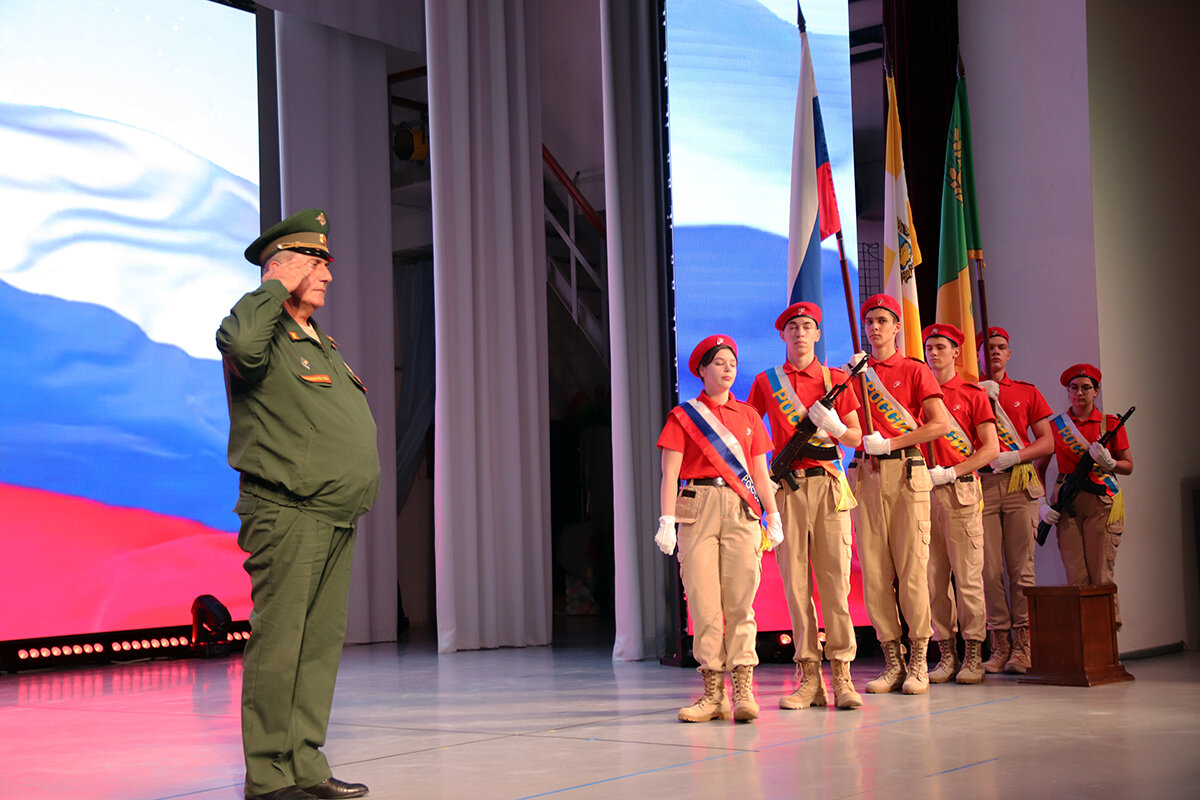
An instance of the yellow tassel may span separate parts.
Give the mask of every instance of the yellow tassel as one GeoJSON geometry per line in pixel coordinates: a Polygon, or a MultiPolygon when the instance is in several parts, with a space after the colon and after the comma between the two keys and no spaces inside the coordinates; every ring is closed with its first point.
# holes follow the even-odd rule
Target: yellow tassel
{"type": "Polygon", "coordinates": [[[837,476],[838,480],[839,495],[835,510],[844,511],[857,507],[857,501],[844,474],[839,472],[837,476]]]}
{"type": "Polygon", "coordinates": [[[762,552],[768,552],[773,550],[774,548],[770,541],[765,528],[763,527],[760,548],[762,552]]]}
{"type": "Polygon", "coordinates": [[[1113,497],[1109,516],[1108,517],[1108,524],[1123,522],[1125,517],[1125,504],[1123,490],[1119,490],[1113,497]]]}
{"type": "Polygon", "coordinates": [[[1008,493],[1015,493],[1023,490],[1030,485],[1036,486],[1040,484],[1033,465],[1029,463],[1021,463],[1012,468],[1010,475],[1010,482],[1008,488],[1008,493]]]}

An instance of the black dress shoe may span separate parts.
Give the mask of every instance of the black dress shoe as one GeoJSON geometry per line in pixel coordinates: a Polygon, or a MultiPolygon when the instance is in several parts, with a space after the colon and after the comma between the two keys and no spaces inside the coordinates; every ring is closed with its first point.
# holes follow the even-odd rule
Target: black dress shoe
{"type": "Polygon", "coordinates": [[[320,783],[303,789],[303,791],[314,797],[326,800],[339,800],[343,798],[351,798],[360,797],[368,794],[369,789],[365,784],[344,782],[334,777],[331,777],[320,783]]]}
{"type": "Polygon", "coordinates": [[[294,785],[256,795],[245,793],[246,800],[315,800],[316,796],[294,785]]]}

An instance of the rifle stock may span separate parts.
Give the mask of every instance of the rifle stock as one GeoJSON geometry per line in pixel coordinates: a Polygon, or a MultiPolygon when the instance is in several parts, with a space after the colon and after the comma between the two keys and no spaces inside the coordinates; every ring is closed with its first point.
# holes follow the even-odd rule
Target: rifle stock
{"type": "MultiPolygon", "coordinates": [[[[1066,513],[1070,515],[1074,514],[1073,500],[1081,489],[1095,463],[1090,453],[1084,453],[1072,473],[1065,478],[1059,488],[1057,500],[1050,507],[1060,514],[1066,513]]],[[[1115,435],[1135,411],[1136,406],[1132,406],[1119,418],[1118,423],[1098,440],[1101,445],[1106,447],[1115,435]]],[[[1035,539],[1038,546],[1044,546],[1051,528],[1049,523],[1039,520],[1035,539]]]]}

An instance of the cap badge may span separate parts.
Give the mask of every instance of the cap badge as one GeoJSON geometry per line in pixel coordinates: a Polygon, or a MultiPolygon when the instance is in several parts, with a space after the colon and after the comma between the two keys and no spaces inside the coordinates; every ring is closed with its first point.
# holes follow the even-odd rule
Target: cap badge
{"type": "Polygon", "coordinates": [[[322,225],[326,225],[327,223],[326,218],[323,212],[319,212],[316,218],[317,222],[322,225]]]}

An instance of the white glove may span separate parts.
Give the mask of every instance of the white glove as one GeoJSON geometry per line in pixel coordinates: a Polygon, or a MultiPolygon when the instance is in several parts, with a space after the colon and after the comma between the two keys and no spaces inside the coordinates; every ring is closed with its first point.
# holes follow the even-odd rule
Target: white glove
{"type": "Polygon", "coordinates": [[[872,455],[886,455],[891,453],[891,439],[883,437],[879,432],[872,432],[863,437],[862,442],[862,446],[866,453],[872,455]]]}
{"type": "Polygon", "coordinates": [[[1116,466],[1116,462],[1109,450],[1097,441],[1092,443],[1088,450],[1094,461],[1106,472],[1113,472],[1116,466]]]}
{"type": "Polygon", "coordinates": [[[808,411],[808,416],[818,428],[829,434],[832,438],[837,439],[844,435],[847,429],[846,425],[833,410],[827,408],[818,401],[811,406],[808,411]]]}
{"type": "Polygon", "coordinates": [[[935,466],[928,469],[934,486],[942,485],[950,483],[956,480],[957,476],[954,467],[947,467],[935,466]]]}
{"type": "Polygon", "coordinates": [[[659,517],[659,527],[654,540],[660,551],[669,556],[673,554],[676,546],[677,540],[675,528],[676,520],[674,516],[664,515],[659,517]]]}
{"type": "Polygon", "coordinates": [[[862,359],[867,358],[866,353],[860,351],[853,354],[847,364],[842,366],[842,370],[848,374],[862,359]]]}
{"type": "Polygon", "coordinates": [[[763,518],[766,524],[767,537],[772,549],[782,543],[784,537],[782,527],[781,516],[779,512],[765,513],[763,518]]]}
{"type": "Polygon", "coordinates": [[[1019,450],[1004,450],[988,465],[996,472],[1001,472],[1014,466],[1020,462],[1019,450]]]}
{"type": "Polygon", "coordinates": [[[999,389],[999,385],[996,381],[990,380],[983,380],[978,383],[979,387],[984,389],[989,397],[993,400],[998,400],[999,389]]]}
{"type": "Polygon", "coordinates": [[[1039,504],[1039,516],[1041,521],[1049,525],[1055,525],[1059,521],[1061,514],[1042,498],[1039,504]]]}

